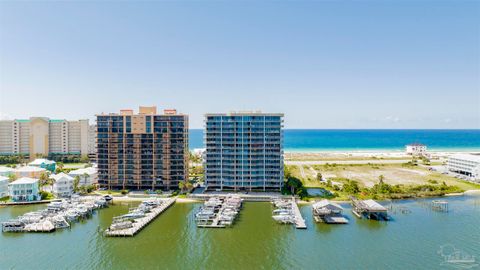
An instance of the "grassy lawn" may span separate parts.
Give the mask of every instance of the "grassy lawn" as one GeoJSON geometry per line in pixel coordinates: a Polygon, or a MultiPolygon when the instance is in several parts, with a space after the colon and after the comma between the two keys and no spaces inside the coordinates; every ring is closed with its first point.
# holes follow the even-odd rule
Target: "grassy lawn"
{"type": "Polygon", "coordinates": [[[98,190],[94,192],[96,192],[96,193],[104,195],[109,195],[124,196],[122,195],[120,190],[98,190]]]}
{"type": "Polygon", "coordinates": [[[480,189],[480,185],[461,180],[450,176],[430,171],[428,169],[418,166],[406,166],[399,164],[357,164],[353,165],[303,165],[303,176],[299,167],[291,164],[288,168],[294,177],[301,179],[305,187],[321,187],[323,184],[316,180],[316,175],[319,171],[323,176],[323,178],[330,179],[333,181],[342,182],[342,179],[348,179],[357,181],[360,187],[366,187],[370,188],[379,182],[380,175],[383,175],[385,183],[392,185],[414,186],[431,184],[436,185],[444,183],[450,186],[456,186],[463,190],[480,189]]]}

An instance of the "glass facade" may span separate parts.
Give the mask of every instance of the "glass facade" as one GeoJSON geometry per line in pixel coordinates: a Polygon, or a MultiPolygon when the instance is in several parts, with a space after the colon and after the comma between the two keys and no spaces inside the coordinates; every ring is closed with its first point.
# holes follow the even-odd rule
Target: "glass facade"
{"type": "Polygon", "coordinates": [[[153,190],[160,189],[164,190],[177,189],[180,181],[187,179],[188,169],[188,115],[143,115],[132,117],[128,115],[97,115],[97,149],[99,185],[104,188],[113,189],[144,190],[153,190]]]}
{"type": "Polygon", "coordinates": [[[280,190],[283,183],[283,114],[241,113],[233,114],[206,114],[205,141],[206,146],[205,163],[205,176],[207,189],[260,190],[280,190]]]}

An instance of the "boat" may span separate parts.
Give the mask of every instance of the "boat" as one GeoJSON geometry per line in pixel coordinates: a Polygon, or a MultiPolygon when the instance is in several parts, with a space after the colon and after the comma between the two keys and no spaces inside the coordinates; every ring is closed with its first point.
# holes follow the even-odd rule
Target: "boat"
{"type": "Polygon", "coordinates": [[[119,230],[131,228],[133,227],[133,223],[130,221],[124,221],[120,222],[114,223],[109,227],[109,230],[115,231],[113,230],[119,230]]]}
{"type": "Polygon", "coordinates": [[[295,220],[294,216],[290,215],[275,215],[271,217],[277,222],[286,224],[289,223],[294,223],[295,221],[295,220]]]}
{"type": "Polygon", "coordinates": [[[134,211],[130,212],[127,214],[121,216],[128,219],[136,219],[145,217],[145,213],[141,211],[134,211]]]}
{"type": "Polygon", "coordinates": [[[104,198],[107,202],[109,202],[113,200],[113,197],[110,195],[105,195],[104,198]]]}

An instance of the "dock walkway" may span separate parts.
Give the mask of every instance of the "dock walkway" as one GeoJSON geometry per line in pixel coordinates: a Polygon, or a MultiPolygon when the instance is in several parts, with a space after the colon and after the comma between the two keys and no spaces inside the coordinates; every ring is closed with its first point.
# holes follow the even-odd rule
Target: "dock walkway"
{"type": "Polygon", "coordinates": [[[151,212],[147,213],[145,217],[137,219],[135,223],[133,223],[133,226],[134,227],[120,230],[110,231],[109,230],[105,231],[105,235],[111,237],[132,237],[145,227],[158,216],[162,213],[172,205],[173,205],[177,198],[172,198],[165,201],[167,202],[158,207],[151,210],[151,212]]]}
{"type": "Polygon", "coordinates": [[[307,227],[304,219],[302,216],[297,204],[296,203],[295,198],[292,198],[292,207],[295,217],[295,227],[298,229],[307,229],[307,227]]]}

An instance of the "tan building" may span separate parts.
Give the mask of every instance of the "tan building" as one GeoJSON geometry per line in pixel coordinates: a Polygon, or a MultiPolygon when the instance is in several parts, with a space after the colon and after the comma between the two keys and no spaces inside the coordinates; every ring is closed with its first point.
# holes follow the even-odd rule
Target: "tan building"
{"type": "Polygon", "coordinates": [[[140,107],[138,114],[134,114],[133,110],[121,110],[119,114],[114,113],[97,115],[97,144],[98,182],[101,187],[111,189],[121,189],[138,190],[175,189],[179,187],[179,183],[188,179],[188,115],[177,114],[176,110],[164,110],[163,114],[157,114],[156,107],[140,107]]]}
{"type": "Polygon", "coordinates": [[[0,154],[20,154],[29,155],[32,160],[36,155],[63,154],[77,154],[82,155],[95,154],[95,146],[94,127],[89,126],[89,120],[68,121],[64,119],[51,119],[44,117],[31,117],[30,119],[0,120],[0,154]]]}

